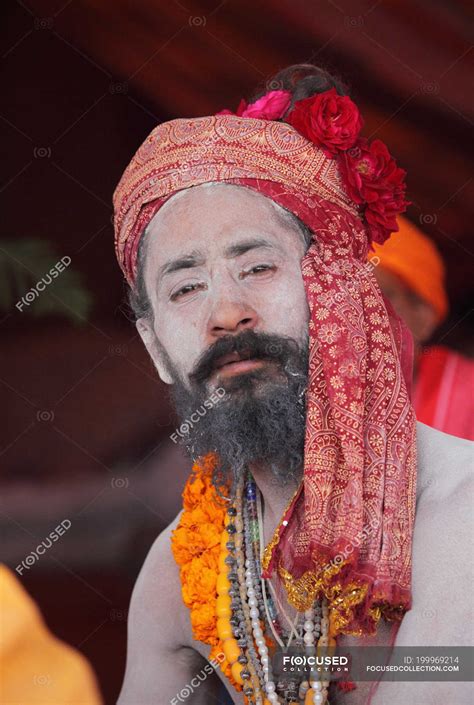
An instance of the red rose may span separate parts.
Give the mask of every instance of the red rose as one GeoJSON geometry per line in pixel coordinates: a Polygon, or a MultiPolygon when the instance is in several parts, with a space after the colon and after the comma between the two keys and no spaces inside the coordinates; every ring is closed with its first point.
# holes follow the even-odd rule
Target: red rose
{"type": "Polygon", "coordinates": [[[292,111],[286,118],[287,122],[308,139],[322,148],[328,157],[334,157],[339,151],[349,149],[354,145],[363,125],[363,121],[358,109],[349,96],[339,96],[335,88],[331,88],[330,90],[296,102],[292,111]]]}
{"type": "Polygon", "coordinates": [[[354,202],[358,204],[365,204],[365,218],[369,227],[371,238],[374,242],[382,243],[389,237],[390,233],[398,230],[396,217],[405,210],[409,203],[405,198],[406,189],[405,178],[406,172],[397,166],[384,143],[378,139],[369,144],[365,138],[360,138],[352,149],[340,154],[340,172],[348,193],[354,202]]]}

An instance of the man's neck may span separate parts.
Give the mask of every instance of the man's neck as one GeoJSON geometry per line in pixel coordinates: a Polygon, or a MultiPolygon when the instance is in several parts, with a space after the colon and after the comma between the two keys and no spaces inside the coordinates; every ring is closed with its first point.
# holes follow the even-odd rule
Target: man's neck
{"type": "Polygon", "coordinates": [[[261,464],[257,465],[253,465],[251,469],[252,474],[263,499],[263,519],[264,541],[265,547],[272,537],[274,532],[281,520],[284,512],[293,496],[300,483],[302,477],[302,473],[297,474],[295,478],[285,484],[274,475],[271,469],[266,465],[261,464]]]}

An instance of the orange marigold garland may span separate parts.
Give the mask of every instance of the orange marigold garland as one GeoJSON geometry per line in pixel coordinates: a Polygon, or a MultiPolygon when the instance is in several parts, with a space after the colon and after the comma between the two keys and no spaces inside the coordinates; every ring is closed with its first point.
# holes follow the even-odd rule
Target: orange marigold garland
{"type": "MultiPolygon", "coordinates": [[[[183,492],[183,511],[177,527],[172,533],[171,542],[173,555],[180,568],[183,602],[190,610],[190,615],[193,637],[197,640],[210,645],[209,660],[219,664],[222,671],[236,690],[242,691],[242,684],[233,676],[232,667],[239,665],[234,662],[233,666],[224,655],[225,651],[224,640],[218,637],[218,621],[216,610],[218,595],[218,581],[222,576],[219,565],[225,543],[228,504],[218,494],[211,480],[216,461],[215,454],[211,453],[194,464],[183,492]]],[[[340,690],[352,690],[356,685],[351,682],[338,683],[340,690]]],[[[269,648],[275,648],[275,642],[266,634],[265,640],[269,648]]],[[[228,490],[222,489],[222,494],[228,497],[228,490]]],[[[247,704],[248,700],[244,695],[244,700],[247,704]]]]}
{"type": "Polygon", "coordinates": [[[209,660],[216,659],[222,671],[237,690],[242,691],[242,686],[232,677],[230,662],[218,655],[223,653],[223,644],[217,634],[216,602],[217,598],[216,587],[221,540],[227,508],[226,503],[220,498],[211,482],[212,471],[216,462],[215,454],[210,453],[194,464],[183,492],[183,510],[178,526],[172,533],[171,543],[173,555],[180,568],[183,601],[189,609],[193,635],[196,640],[211,645],[209,660]]]}

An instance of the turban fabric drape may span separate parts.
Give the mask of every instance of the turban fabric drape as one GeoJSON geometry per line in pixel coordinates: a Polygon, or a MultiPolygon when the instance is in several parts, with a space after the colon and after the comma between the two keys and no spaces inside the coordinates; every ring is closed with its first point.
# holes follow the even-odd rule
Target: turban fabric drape
{"type": "Polygon", "coordinates": [[[292,605],[303,610],[324,593],[330,603],[333,633],[372,633],[381,614],[399,618],[411,605],[411,552],[415,504],[416,474],[416,423],[409,397],[412,361],[412,337],[380,293],[367,258],[369,249],[368,234],[358,207],[348,196],[341,179],[337,162],[287,124],[275,121],[222,115],[191,119],[178,119],[159,125],[138,150],[119,183],[114,196],[117,256],[130,286],[134,286],[140,238],[147,224],[167,199],[180,190],[213,181],[224,181],[255,190],[297,215],[314,232],[314,240],[302,261],[302,272],[310,313],[309,336],[309,378],[303,479],[264,554],[264,576],[278,572],[292,605]]]}

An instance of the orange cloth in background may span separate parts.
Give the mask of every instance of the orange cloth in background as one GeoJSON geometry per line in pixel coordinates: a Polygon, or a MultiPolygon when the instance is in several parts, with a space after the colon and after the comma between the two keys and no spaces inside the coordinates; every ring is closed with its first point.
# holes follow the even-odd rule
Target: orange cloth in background
{"type": "MultiPolygon", "coordinates": [[[[422,231],[403,216],[399,216],[397,220],[400,231],[393,233],[383,245],[373,244],[374,253],[380,260],[380,265],[389,270],[401,278],[404,283],[421,298],[432,306],[438,315],[438,324],[445,318],[448,310],[448,302],[445,287],[445,270],[443,261],[435,245],[422,231]]],[[[375,255],[369,254],[370,259],[375,255]]]]}
{"type": "MultiPolygon", "coordinates": [[[[413,402],[418,420],[438,430],[469,440],[474,440],[474,361],[445,347],[434,346],[425,348],[418,358],[418,367],[414,385],[413,402]]],[[[390,271],[401,279],[405,285],[431,306],[437,314],[439,324],[445,317],[448,310],[448,302],[445,287],[445,270],[443,261],[435,245],[422,231],[403,216],[398,216],[399,232],[393,233],[383,245],[373,244],[374,254],[368,256],[370,260],[374,255],[380,259],[377,265],[390,271]]]]}
{"type": "Polygon", "coordinates": [[[474,441],[474,361],[446,348],[437,346],[428,348],[419,356],[419,367],[414,391],[413,402],[418,420],[443,432],[466,439],[474,441]]]}
{"type": "Polygon", "coordinates": [[[6,566],[0,565],[0,705],[101,705],[102,701],[92,670],[87,661],[80,653],[56,638],[49,632],[37,607],[14,574],[6,566]]]}

